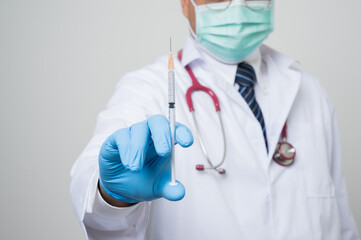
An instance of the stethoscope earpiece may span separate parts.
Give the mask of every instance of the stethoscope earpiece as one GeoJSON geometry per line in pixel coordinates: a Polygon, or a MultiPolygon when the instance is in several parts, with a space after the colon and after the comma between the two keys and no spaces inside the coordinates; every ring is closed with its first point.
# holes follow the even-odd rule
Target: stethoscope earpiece
{"type": "Polygon", "coordinates": [[[203,164],[197,164],[196,166],[196,170],[201,171],[205,170],[206,169],[213,169],[219,173],[219,174],[224,175],[226,172],[227,171],[223,168],[205,168],[203,164]]]}
{"type": "Polygon", "coordinates": [[[204,165],[202,164],[197,164],[196,166],[196,170],[201,171],[205,170],[204,169],[204,165]]]}

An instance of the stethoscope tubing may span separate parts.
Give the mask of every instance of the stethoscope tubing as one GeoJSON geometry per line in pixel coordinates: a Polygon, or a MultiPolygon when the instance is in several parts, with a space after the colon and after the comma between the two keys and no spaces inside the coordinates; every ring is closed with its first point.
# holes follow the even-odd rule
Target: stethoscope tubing
{"type": "Polygon", "coordinates": [[[222,129],[223,145],[223,155],[221,160],[217,165],[213,165],[212,161],[210,159],[206,149],[202,138],[199,130],[198,123],[196,119],[194,111],[191,111],[193,119],[195,123],[195,127],[196,133],[198,137],[203,153],[210,167],[204,167],[204,169],[213,169],[217,170],[225,161],[226,151],[226,143],[225,132],[223,123],[220,111],[221,110],[217,111],[216,111],[219,118],[220,124],[222,129]]]}
{"type": "MultiPolygon", "coordinates": [[[[195,124],[195,129],[204,155],[210,167],[206,167],[202,164],[196,165],[196,169],[199,170],[212,169],[216,171],[221,174],[225,174],[225,169],[219,167],[225,162],[226,150],[226,141],[224,125],[222,120],[219,101],[215,93],[211,89],[200,84],[194,74],[189,65],[186,65],[185,68],[189,75],[192,81],[192,85],[188,89],[186,93],[186,99],[188,107],[192,115],[193,120],[195,124]],[[192,98],[192,93],[197,91],[201,91],[206,93],[212,98],[215,108],[217,115],[218,115],[222,131],[223,143],[223,155],[221,161],[216,165],[214,165],[209,157],[208,153],[203,140],[200,133],[198,123],[195,116],[193,103],[192,98]]],[[[275,153],[273,155],[273,160],[280,165],[285,167],[289,166],[293,164],[296,152],[294,147],[289,143],[287,141],[287,121],[286,121],[282,130],[281,137],[282,141],[278,143],[275,153]],[[281,146],[289,146],[289,149],[292,150],[292,155],[288,158],[281,150],[281,146]]],[[[181,62],[182,56],[182,49],[178,53],[178,58],[181,62]]]]}
{"type": "MultiPolygon", "coordinates": [[[[193,120],[195,124],[195,128],[196,132],[198,138],[204,155],[210,167],[204,167],[204,165],[197,165],[196,168],[198,170],[212,169],[216,171],[221,174],[225,173],[224,169],[218,168],[225,162],[226,150],[226,140],[224,126],[221,115],[219,101],[215,93],[211,89],[200,84],[194,74],[189,65],[188,64],[185,68],[191,78],[192,84],[188,89],[186,93],[186,99],[188,107],[192,115],[193,120]],[[221,160],[218,164],[214,165],[209,157],[208,153],[201,135],[199,129],[199,125],[196,118],[192,98],[192,94],[197,91],[201,91],[206,93],[212,98],[215,108],[217,114],[219,119],[222,131],[223,143],[223,154],[221,160]]],[[[182,49],[178,53],[178,59],[181,60],[182,58],[182,49]]]]}

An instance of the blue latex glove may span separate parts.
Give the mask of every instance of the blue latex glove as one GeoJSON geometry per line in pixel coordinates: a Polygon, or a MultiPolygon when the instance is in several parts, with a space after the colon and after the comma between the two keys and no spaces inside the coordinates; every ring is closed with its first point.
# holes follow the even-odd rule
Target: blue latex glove
{"type": "MultiPolygon", "coordinates": [[[[99,177],[101,186],[107,194],[116,199],[125,202],[133,203],[143,201],[148,201],[162,197],[174,201],[181,200],[185,194],[185,188],[179,181],[177,185],[168,185],[171,181],[171,147],[172,141],[169,121],[162,115],[155,115],[144,121],[137,123],[128,128],[118,130],[108,137],[101,147],[99,158],[99,177]]],[[[185,126],[176,122],[175,131],[175,135],[176,143],[183,147],[190,147],[193,143],[193,137],[191,131],[185,126]]]]}

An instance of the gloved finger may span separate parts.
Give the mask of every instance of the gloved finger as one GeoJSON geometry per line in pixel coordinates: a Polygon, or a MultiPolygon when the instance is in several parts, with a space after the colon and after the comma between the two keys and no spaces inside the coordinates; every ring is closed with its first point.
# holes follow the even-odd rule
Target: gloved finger
{"type": "Polygon", "coordinates": [[[151,117],[147,120],[148,125],[154,145],[156,151],[158,155],[163,156],[167,156],[171,151],[171,143],[172,141],[170,128],[168,119],[167,119],[162,115],[158,114],[151,117]]]}
{"type": "Polygon", "coordinates": [[[194,140],[191,132],[188,127],[178,122],[177,122],[175,126],[175,138],[177,143],[179,143],[179,145],[185,148],[186,148],[192,145],[194,140]]]}
{"type": "Polygon", "coordinates": [[[127,138],[128,139],[127,135],[128,130],[126,129],[119,129],[109,136],[104,142],[100,150],[100,156],[105,159],[111,161],[120,161],[119,145],[124,145],[124,144],[127,138]],[[123,144],[121,143],[124,142],[123,144]]]}
{"type": "Polygon", "coordinates": [[[182,199],[185,195],[185,188],[183,184],[176,180],[177,184],[172,186],[170,182],[165,182],[159,186],[157,193],[158,196],[166,198],[167,200],[174,201],[178,201],[182,199]]]}
{"type": "Polygon", "coordinates": [[[129,150],[126,157],[129,161],[128,165],[124,166],[126,167],[132,171],[137,172],[141,170],[143,168],[147,152],[149,145],[150,136],[150,132],[146,121],[142,121],[144,122],[140,122],[133,125],[129,128],[130,133],[129,150]]]}

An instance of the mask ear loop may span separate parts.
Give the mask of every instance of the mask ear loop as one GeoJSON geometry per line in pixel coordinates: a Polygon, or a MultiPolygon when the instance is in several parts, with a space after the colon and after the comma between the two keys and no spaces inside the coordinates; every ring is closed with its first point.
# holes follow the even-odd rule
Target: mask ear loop
{"type": "MultiPolygon", "coordinates": [[[[188,24],[188,27],[191,33],[191,34],[195,40],[197,40],[197,36],[193,30],[191,25],[189,19],[187,19],[188,21],[187,20],[188,24]]],[[[194,1],[195,0],[190,0],[196,10],[197,6],[194,1]]],[[[196,15],[195,17],[197,17],[196,15]]]]}
{"type": "MultiPolygon", "coordinates": [[[[257,11],[256,9],[251,8],[248,4],[248,0],[244,0],[246,7],[252,10],[257,11]]],[[[269,9],[271,4],[272,0],[268,0],[268,2],[267,6],[264,7],[264,11],[265,10],[269,9]]]]}
{"type": "MultiPolygon", "coordinates": [[[[195,40],[197,40],[197,36],[195,32],[193,30],[189,21],[189,18],[188,21],[188,27],[191,33],[191,34],[195,40]]],[[[217,10],[222,11],[226,10],[231,4],[233,0],[230,0],[227,6],[223,9],[218,9],[217,10]]],[[[199,6],[193,1],[195,0],[190,0],[195,9],[199,6]]],[[[207,8],[212,11],[216,10],[216,9],[211,9],[208,4],[207,2],[206,4],[207,8]]]]}

